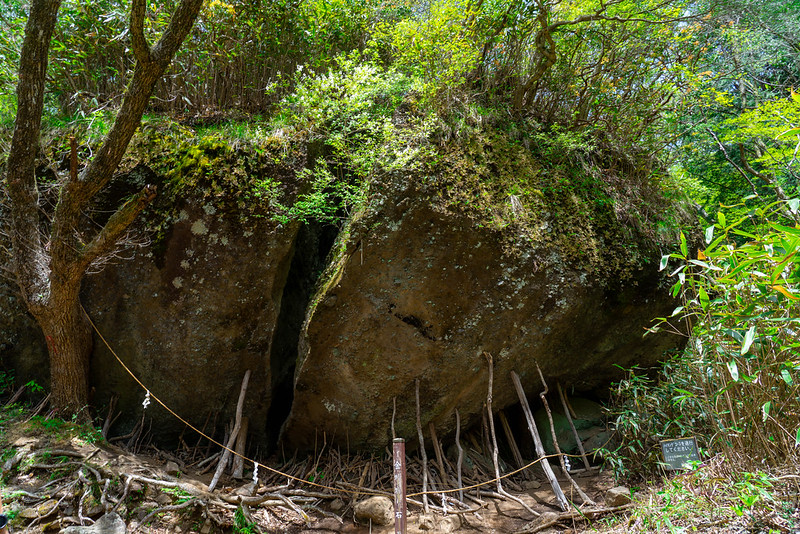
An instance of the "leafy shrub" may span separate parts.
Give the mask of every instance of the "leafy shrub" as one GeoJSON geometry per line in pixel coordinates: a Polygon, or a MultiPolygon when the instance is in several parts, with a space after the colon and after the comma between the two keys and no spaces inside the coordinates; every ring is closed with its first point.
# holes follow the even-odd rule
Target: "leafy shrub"
{"type": "Polygon", "coordinates": [[[472,38],[472,33],[464,23],[469,14],[460,2],[453,0],[437,0],[431,4],[428,12],[412,17],[407,17],[392,25],[385,25],[379,33],[379,38],[389,43],[397,67],[414,76],[423,95],[441,107],[448,106],[453,97],[461,91],[461,87],[477,65],[480,53],[472,38]]]}
{"type": "Polygon", "coordinates": [[[681,233],[680,251],[661,258],[662,270],[675,260],[680,264],[670,274],[677,279],[670,291],[683,300],[670,317],[660,318],[656,328],[688,333],[692,336],[684,354],[666,364],[656,385],[639,377],[620,384],[621,408],[617,408],[617,427],[623,443],[611,457],[618,472],[645,473],[653,469],[657,456],[656,441],[691,431],[701,435],[709,451],[723,454],[743,471],[754,467],[796,465],[800,457],[800,337],[798,331],[800,316],[800,227],[797,223],[800,199],[759,206],[747,216],[729,222],[721,211],[717,223],[705,229],[705,247],[692,254],[687,238],[681,233]]]}
{"type": "Polygon", "coordinates": [[[384,69],[358,55],[339,56],[335,65],[328,72],[320,74],[306,73],[301,69],[296,89],[283,100],[281,117],[309,136],[311,141],[322,145],[313,168],[302,171],[311,181],[310,190],[302,192],[288,214],[289,218],[306,221],[311,219],[331,223],[337,221],[365,199],[369,180],[378,167],[389,168],[396,155],[391,148],[396,137],[392,117],[409,89],[409,78],[392,69],[384,69]]]}
{"type": "MultiPolygon", "coordinates": [[[[682,263],[671,274],[678,279],[672,289],[674,295],[681,294],[684,302],[672,315],[692,322],[693,341],[690,345],[694,386],[685,393],[704,405],[714,434],[710,436],[714,447],[730,456],[736,456],[776,465],[798,456],[797,447],[800,443],[800,424],[797,419],[800,408],[800,364],[797,325],[800,321],[800,225],[787,226],[786,221],[797,217],[800,199],[774,203],[755,209],[750,216],[728,222],[723,212],[718,213],[718,222],[705,230],[705,248],[698,251],[695,260],[683,235],[680,251],[662,259],[662,268],[666,268],[670,258],[682,263]],[[746,221],[756,229],[747,231],[741,229],[746,221]]],[[[667,324],[670,318],[663,318],[661,324],[667,324]]]]}

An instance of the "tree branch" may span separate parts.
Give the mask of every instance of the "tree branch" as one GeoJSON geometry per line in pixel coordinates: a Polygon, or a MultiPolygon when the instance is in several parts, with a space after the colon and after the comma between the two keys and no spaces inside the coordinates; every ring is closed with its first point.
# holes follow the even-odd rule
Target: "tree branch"
{"type": "Polygon", "coordinates": [[[749,177],[740,166],[736,164],[728,154],[724,146],[719,139],[715,132],[709,128],[706,128],[706,130],[713,138],[716,142],[726,161],[734,167],[747,182],[750,186],[753,194],[758,194],[757,189],[755,185],[749,177]]]}
{"type": "MultiPolygon", "coordinates": [[[[51,251],[54,269],[68,268],[71,263],[79,261],[76,251],[77,247],[72,238],[83,210],[97,193],[107,184],[118,167],[137,128],[156,84],[194,23],[202,5],[202,0],[182,0],[172,17],[165,33],[150,53],[151,62],[137,61],[132,79],[123,99],[122,105],[112,127],[94,158],[86,167],[77,182],[70,182],[63,188],[55,211],[51,242],[53,247],[51,251]]],[[[144,0],[134,0],[132,11],[141,11],[144,0]]],[[[139,16],[132,13],[132,25],[139,16]]]]}
{"type": "Polygon", "coordinates": [[[148,184],[138,194],[128,201],[113,214],[101,230],[87,246],[80,253],[79,267],[81,274],[95,260],[105,254],[112,252],[120,238],[127,230],[136,218],[156,196],[156,187],[148,184]]]}
{"type": "Polygon", "coordinates": [[[132,0],[130,19],[130,31],[132,47],[136,60],[142,63],[150,63],[152,60],[150,47],[144,35],[144,21],[146,10],[146,0],[132,0]]]}
{"type": "Polygon", "coordinates": [[[14,131],[8,157],[6,179],[8,193],[11,200],[11,235],[14,254],[13,269],[24,300],[29,304],[39,295],[46,295],[47,265],[46,254],[39,231],[38,193],[35,180],[35,162],[38,152],[48,58],[50,43],[60,5],[60,0],[32,0],[20,57],[19,79],[17,87],[17,111],[14,131]]]}
{"type": "Polygon", "coordinates": [[[152,56],[153,60],[163,65],[163,69],[170,63],[173,57],[182,44],[192,27],[202,6],[203,0],[182,0],[173,15],[167,28],[158,42],[152,49],[152,56]]]}

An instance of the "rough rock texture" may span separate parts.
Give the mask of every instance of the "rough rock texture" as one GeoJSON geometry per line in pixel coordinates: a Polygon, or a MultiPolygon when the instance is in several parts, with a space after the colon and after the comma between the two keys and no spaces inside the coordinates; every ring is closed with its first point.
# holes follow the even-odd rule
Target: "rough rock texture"
{"type": "Polygon", "coordinates": [[[494,409],[500,409],[518,402],[509,372],[517,371],[531,398],[543,389],[536,368],[537,361],[553,389],[557,381],[579,391],[593,390],[619,374],[618,366],[649,365],[679,341],[669,336],[641,336],[652,319],[675,306],[658,287],[657,270],[651,266],[622,282],[588,273],[555,247],[537,248],[535,243],[522,242],[510,253],[499,232],[480,227],[472,218],[443,210],[433,193],[421,190],[408,179],[385,183],[361,218],[354,221],[338,248],[339,252],[309,310],[300,344],[294,403],[284,429],[284,439],[289,446],[313,447],[313,436],[325,434],[329,441],[381,450],[391,441],[392,399],[397,398],[396,435],[415,441],[415,380],[419,380],[423,429],[434,421],[440,437],[455,429],[454,409],[459,408],[464,425],[474,422],[486,399],[488,371],[485,351],[494,357],[494,409]]]}
{"type": "MultiPolygon", "coordinates": [[[[324,258],[335,236],[323,226],[275,223],[268,217],[248,217],[240,183],[225,178],[248,176],[243,155],[214,143],[207,154],[226,153],[229,160],[196,170],[174,154],[171,160],[202,176],[196,191],[188,186],[166,202],[177,217],[158,227],[154,244],[84,280],[83,301],[94,322],[120,357],[153,393],[197,427],[215,420],[217,429],[230,420],[245,370],[252,371],[245,408],[253,446],[271,445],[282,422],[285,448],[312,449],[324,432],[325,442],[383,451],[389,442],[394,398],[397,404],[395,431],[415,443],[415,382],[419,380],[423,428],[433,421],[441,439],[454,429],[454,409],[459,408],[464,429],[478,420],[486,399],[488,371],[486,352],[494,359],[494,409],[501,409],[517,403],[509,372],[518,372],[531,399],[543,389],[536,368],[537,361],[554,392],[557,380],[571,393],[600,389],[620,373],[617,366],[650,365],[680,341],[665,335],[642,338],[643,328],[674,307],[656,271],[657,254],[637,245],[636,230],[623,228],[608,203],[569,188],[570,181],[516,184],[528,188],[527,233],[513,229],[520,199],[508,194],[508,228],[451,207],[436,177],[382,176],[370,186],[370,202],[347,221],[327,262],[324,258]]],[[[41,376],[46,384],[46,352],[37,326],[19,307],[10,288],[0,285],[0,357],[22,377],[41,376]]],[[[126,434],[142,417],[143,389],[130,378],[97,336],[92,361],[93,405],[101,409],[117,393],[122,414],[111,434],[126,434]]],[[[145,412],[153,434],[162,443],[178,436],[185,428],[154,401],[145,412]]],[[[293,173],[310,161],[300,147],[292,166],[275,172],[288,206],[300,186],[293,173]]],[[[515,161],[535,178],[546,174],[513,155],[484,166],[486,174],[505,169],[506,180],[516,179],[518,169],[502,162],[515,161]]],[[[461,205],[480,200],[480,194],[457,183],[453,188],[461,205]]],[[[108,202],[129,192],[111,190],[108,202]]]]}
{"type": "Polygon", "coordinates": [[[32,317],[27,314],[23,302],[18,296],[17,289],[11,281],[0,278],[0,371],[4,368],[13,370],[15,376],[25,380],[21,384],[33,379],[39,384],[45,386],[49,381],[49,368],[47,364],[47,351],[45,341],[41,330],[32,317]]]}
{"type": "MultiPolygon", "coordinates": [[[[167,234],[160,254],[145,248],[133,258],[86,279],[84,300],[94,322],[120,357],[149,389],[175,411],[201,427],[209,413],[220,412],[229,417],[237,401],[241,381],[246,370],[252,370],[245,406],[253,435],[263,437],[271,398],[270,351],[298,226],[280,226],[266,219],[256,219],[241,223],[237,218],[221,214],[211,205],[187,204],[167,234]]],[[[120,426],[129,428],[140,415],[145,392],[127,374],[102,342],[97,338],[92,363],[92,382],[97,389],[96,401],[99,405],[118,393],[126,418],[120,426]]],[[[184,427],[153,401],[146,411],[162,438],[181,433],[184,427]]]]}
{"type": "Polygon", "coordinates": [[[606,492],[605,497],[606,506],[611,507],[623,506],[632,502],[631,491],[627,487],[619,486],[610,489],[606,492]]]}
{"type": "Polygon", "coordinates": [[[394,506],[392,500],[387,497],[381,496],[375,496],[363,500],[355,504],[354,509],[354,518],[362,524],[386,525],[394,524],[394,506]]]}
{"type": "MultiPolygon", "coordinates": [[[[265,438],[275,376],[272,359],[273,343],[282,320],[284,290],[295,282],[288,279],[296,248],[300,223],[278,224],[266,212],[272,209],[241,190],[239,182],[231,183],[231,176],[247,176],[242,153],[213,146],[205,151],[204,168],[197,169],[175,154],[152,156],[182,162],[186,175],[176,171],[171,183],[142,164],[116,177],[96,202],[95,224],[114,206],[147,183],[158,183],[160,194],[153,207],[137,224],[134,235],[152,240],[146,246],[125,250],[116,261],[84,279],[81,300],[98,329],[121,359],[151,392],[182,417],[210,434],[220,430],[232,417],[245,370],[252,370],[245,407],[252,439],[257,442],[265,438]]],[[[0,283],[0,366],[13,370],[21,383],[34,378],[45,387],[49,382],[47,353],[40,329],[17,300],[15,287],[0,283]]],[[[120,397],[116,409],[122,414],[111,429],[111,436],[126,434],[142,419],[145,390],[130,377],[96,334],[91,362],[91,403],[102,417],[113,395],[120,397]]],[[[279,201],[290,204],[304,181],[296,179],[296,171],[306,164],[302,146],[277,163],[248,164],[259,172],[255,178],[269,180],[280,194],[279,201]]],[[[148,432],[159,442],[171,445],[186,428],[153,399],[144,413],[148,432]]],[[[185,150],[179,146],[163,145],[164,152],[185,150]]],[[[198,437],[188,432],[186,442],[196,443],[198,437]]]]}
{"type": "Polygon", "coordinates": [[[125,534],[127,529],[124,521],[117,513],[111,513],[101,516],[93,525],[87,526],[73,526],[65,528],[61,530],[61,534],[125,534]]]}

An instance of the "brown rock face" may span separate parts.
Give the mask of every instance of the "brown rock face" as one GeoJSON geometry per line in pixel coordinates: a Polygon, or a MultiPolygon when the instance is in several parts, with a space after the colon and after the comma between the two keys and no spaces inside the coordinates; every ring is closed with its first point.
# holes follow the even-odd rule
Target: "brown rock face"
{"type": "MultiPolygon", "coordinates": [[[[134,258],[87,278],[85,292],[87,308],[97,326],[120,357],[149,389],[175,411],[201,427],[209,413],[222,412],[227,417],[237,402],[239,387],[246,369],[252,371],[246,405],[255,435],[262,435],[271,398],[270,351],[298,225],[280,226],[266,219],[255,219],[243,224],[235,217],[221,215],[212,205],[188,204],[180,213],[161,247],[161,254],[146,248],[134,258]]],[[[92,367],[97,400],[102,402],[114,394],[119,394],[130,425],[143,410],[140,405],[146,393],[122,368],[101,340],[96,338],[92,367]]],[[[183,427],[154,401],[146,411],[162,438],[182,432],[183,427]]]]}
{"type": "Polygon", "coordinates": [[[289,446],[312,447],[315,435],[356,448],[383,449],[391,440],[393,398],[397,403],[395,426],[398,436],[415,441],[415,381],[419,379],[423,429],[432,421],[442,436],[455,428],[454,409],[459,409],[464,425],[477,420],[487,396],[488,367],[485,351],[494,358],[494,409],[517,403],[509,372],[517,371],[531,397],[543,390],[536,368],[537,362],[553,389],[557,382],[580,391],[593,390],[619,375],[618,366],[649,365],[678,342],[674,337],[641,337],[650,320],[674,305],[658,287],[654,266],[623,282],[588,274],[554,248],[538,248],[534,242],[507,253],[498,232],[478,227],[472,219],[437,208],[435,199],[400,185],[378,197],[362,218],[353,224],[337,265],[328,274],[328,282],[321,286],[308,313],[300,343],[294,402],[283,436],[289,446]]]}
{"type": "MultiPolygon", "coordinates": [[[[251,443],[270,448],[281,425],[285,448],[311,449],[322,437],[351,449],[384,449],[390,440],[394,404],[396,435],[415,442],[415,383],[419,381],[423,429],[433,422],[442,439],[455,428],[454,410],[459,409],[464,429],[479,420],[486,400],[489,352],[494,360],[494,410],[517,403],[509,372],[517,371],[531,398],[542,390],[537,363],[554,391],[557,382],[572,392],[598,391],[621,373],[616,366],[651,365],[680,340],[664,336],[641,337],[646,326],[675,307],[656,272],[657,261],[633,230],[625,232],[611,209],[568,188],[534,189],[524,215],[527,232],[490,225],[473,213],[454,209],[434,176],[428,182],[390,175],[372,183],[369,204],[347,222],[329,259],[324,259],[337,230],[319,225],[279,224],[266,217],[247,217],[243,201],[219,205],[202,191],[187,193],[177,217],[161,227],[156,243],[84,280],[82,302],[115,351],[151,392],[196,426],[220,429],[232,416],[244,371],[252,370],[244,411],[250,422],[251,443]]],[[[12,288],[0,284],[0,358],[23,379],[46,369],[46,352],[38,329],[14,300],[12,288]]],[[[126,434],[142,417],[143,390],[124,370],[97,336],[92,361],[93,405],[100,409],[117,393],[122,416],[111,434],[126,434]]],[[[153,435],[160,442],[172,443],[185,428],[154,401],[144,413],[153,435]]],[[[294,168],[274,171],[288,190],[300,188],[294,168]]],[[[472,190],[456,189],[461,202],[474,200],[472,190]]],[[[509,213],[518,209],[511,198],[509,213]]]]}

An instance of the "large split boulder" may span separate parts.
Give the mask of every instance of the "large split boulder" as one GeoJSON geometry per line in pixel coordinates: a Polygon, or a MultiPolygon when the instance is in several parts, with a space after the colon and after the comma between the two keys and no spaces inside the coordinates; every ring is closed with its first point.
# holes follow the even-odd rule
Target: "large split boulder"
{"type": "MultiPolygon", "coordinates": [[[[284,428],[285,443],[302,448],[313,446],[315,435],[352,447],[382,450],[391,440],[392,420],[398,436],[415,440],[415,387],[419,382],[422,428],[434,423],[441,437],[454,429],[456,408],[460,411],[463,426],[476,422],[487,399],[489,353],[494,366],[494,409],[510,406],[518,401],[509,373],[518,372],[531,398],[543,389],[537,365],[554,390],[557,381],[572,391],[594,391],[620,375],[620,366],[651,365],[679,340],[673,337],[642,335],[653,318],[674,307],[654,266],[645,259],[630,273],[593,267],[556,245],[559,240],[522,240],[509,244],[508,232],[487,226],[468,213],[458,212],[443,202],[436,188],[402,176],[383,181],[368,206],[344,234],[333,263],[308,312],[301,340],[293,408],[284,428]]],[[[600,258],[622,252],[620,223],[612,221],[579,229],[591,238],[600,258]]],[[[571,232],[570,228],[550,229],[550,233],[571,232]]]]}
{"type": "MultiPolygon", "coordinates": [[[[532,398],[542,389],[537,365],[553,390],[558,381],[571,392],[597,392],[620,374],[620,367],[651,365],[680,340],[662,335],[641,336],[653,317],[666,315],[674,306],[655,267],[659,253],[651,238],[624,219],[618,200],[562,169],[549,176],[522,145],[509,137],[462,144],[463,155],[452,155],[446,145],[411,171],[375,172],[366,203],[347,219],[328,258],[324,259],[334,237],[312,224],[280,223],[268,213],[253,217],[243,193],[255,171],[270,178],[258,192],[283,191],[279,204],[290,205],[302,187],[299,170],[307,165],[309,147],[290,148],[285,144],[268,158],[260,148],[243,154],[216,140],[150,160],[157,173],[175,173],[141,235],[152,236],[152,243],[85,279],[82,300],[101,334],[144,386],[193,424],[219,428],[232,417],[244,371],[252,371],[245,408],[254,442],[270,445],[280,425],[286,448],[311,449],[321,438],[357,449],[384,449],[390,440],[392,419],[398,436],[416,437],[415,396],[418,383],[423,428],[433,422],[442,437],[454,429],[457,408],[465,428],[479,420],[486,400],[490,354],[494,371],[494,409],[504,408],[518,402],[509,374],[517,371],[532,398]],[[174,164],[194,181],[176,193],[173,185],[189,179],[168,166],[174,164]],[[288,162],[270,163],[285,153],[294,154],[288,162]]],[[[92,359],[93,404],[102,408],[117,394],[122,415],[113,431],[124,435],[141,419],[145,389],[131,378],[98,335],[92,359]]],[[[0,287],[3,364],[25,377],[46,366],[46,354],[38,329],[4,285],[0,287]]],[[[164,443],[185,430],[154,401],[145,412],[154,436],[164,443]]],[[[107,199],[112,204],[140,185],[134,175],[107,199]]]]}

